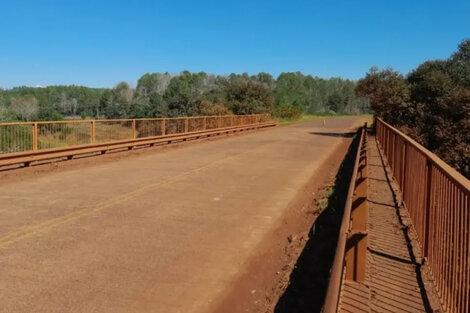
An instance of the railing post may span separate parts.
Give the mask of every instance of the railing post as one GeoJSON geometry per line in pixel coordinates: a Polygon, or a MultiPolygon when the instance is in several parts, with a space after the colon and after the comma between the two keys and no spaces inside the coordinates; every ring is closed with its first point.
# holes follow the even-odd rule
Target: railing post
{"type": "Polygon", "coordinates": [[[381,132],[379,122],[377,118],[375,118],[375,127],[376,137],[380,144],[381,144],[381,132]]]}
{"type": "Polygon", "coordinates": [[[392,171],[393,176],[395,176],[395,172],[396,166],[395,162],[396,146],[396,136],[395,133],[392,137],[391,142],[392,146],[391,155],[391,162],[390,166],[392,171]]]}
{"type": "Polygon", "coordinates": [[[33,126],[33,147],[32,145],[33,151],[37,151],[38,149],[38,123],[34,123],[33,126]]]}
{"type": "Polygon", "coordinates": [[[162,130],[161,132],[163,137],[165,135],[166,131],[166,120],[164,117],[162,120],[162,130]]]}
{"type": "Polygon", "coordinates": [[[203,130],[206,130],[206,121],[207,117],[204,116],[203,121],[203,130]]]}
{"type": "Polygon", "coordinates": [[[386,132],[385,126],[381,123],[380,127],[381,131],[381,145],[383,150],[385,151],[384,147],[386,132]]]}
{"type": "Polygon", "coordinates": [[[185,126],[184,132],[187,133],[188,131],[189,118],[187,116],[185,119],[185,123],[184,128],[185,126]]]}
{"type": "Polygon", "coordinates": [[[218,119],[218,127],[216,128],[221,128],[221,125],[222,117],[219,116],[218,119]]]}
{"type": "Polygon", "coordinates": [[[430,226],[430,222],[431,200],[432,178],[432,165],[431,161],[427,158],[426,165],[426,184],[425,207],[425,228],[424,233],[424,249],[423,253],[425,259],[429,256],[430,226]]]}
{"type": "Polygon", "coordinates": [[[232,114],[231,117],[231,126],[234,126],[234,118],[232,114]]]}
{"type": "Polygon", "coordinates": [[[391,167],[390,160],[390,156],[392,148],[392,139],[393,133],[388,128],[388,136],[387,140],[388,144],[387,157],[387,162],[390,167],[391,167]]]}
{"type": "Polygon", "coordinates": [[[382,150],[383,148],[383,133],[384,133],[382,125],[380,121],[378,121],[377,124],[378,130],[380,133],[379,139],[382,150]]]}
{"type": "Polygon", "coordinates": [[[402,165],[403,163],[402,179],[401,186],[402,196],[402,202],[404,202],[406,197],[406,181],[407,165],[408,145],[406,140],[404,140],[403,151],[403,158],[402,165]]]}
{"type": "Polygon", "coordinates": [[[136,121],[134,118],[132,121],[132,138],[135,139],[136,139],[136,121]]]}
{"type": "Polygon", "coordinates": [[[91,124],[91,142],[93,145],[96,141],[96,128],[95,121],[92,121],[91,124]]]}

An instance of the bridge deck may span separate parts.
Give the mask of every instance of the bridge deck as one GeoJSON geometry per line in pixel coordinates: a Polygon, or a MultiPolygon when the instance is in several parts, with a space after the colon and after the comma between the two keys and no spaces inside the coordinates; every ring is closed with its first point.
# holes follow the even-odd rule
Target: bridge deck
{"type": "Polygon", "coordinates": [[[413,232],[411,228],[408,232],[408,219],[406,211],[399,207],[400,199],[393,182],[387,174],[386,169],[374,137],[369,139],[368,150],[368,205],[369,209],[368,232],[368,261],[367,278],[365,284],[345,280],[342,287],[340,303],[340,312],[401,312],[405,313],[418,312],[426,312],[430,310],[429,297],[424,287],[427,283],[425,275],[421,271],[420,266],[417,262],[421,262],[421,257],[412,244],[413,232]]]}
{"type": "MultiPolygon", "coordinates": [[[[246,272],[251,260],[262,255],[265,241],[285,220],[291,203],[301,193],[311,194],[312,190],[302,190],[313,178],[320,179],[320,173],[338,148],[346,149],[351,139],[343,135],[358,123],[357,118],[330,119],[325,127],[318,121],[284,127],[258,133],[155,151],[134,151],[132,156],[109,162],[99,161],[113,155],[87,159],[87,164],[62,170],[60,163],[57,170],[10,181],[0,176],[0,312],[114,312],[209,312],[231,288],[236,280],[246,272]]],[[[249,286],[238,292],[251,298],[264,296],[249,286]]],[[[77,164],[85,160],[76,160],[69,163],[77,164]]],[[[271,263],[267,259],[264,268],[271,263]]]]}

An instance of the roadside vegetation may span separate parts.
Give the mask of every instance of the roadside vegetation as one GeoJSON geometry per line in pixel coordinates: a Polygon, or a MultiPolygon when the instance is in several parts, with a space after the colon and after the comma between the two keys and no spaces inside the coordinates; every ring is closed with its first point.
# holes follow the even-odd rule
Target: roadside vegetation
{"type": "Polygon", "coordinates": [[[443,60],[434,60],[424,62],[405,76],[389,68],[382,70],[373,67],[358,83],[356,90],[357,97],[366,97],[370,102],[373,113],[406,133],[433,152],[470,179],[470,40],[464,40],[459,45],[457,51],[448,58],[443,60]]]}
{"type": "Polygon", "coordinates": [[[324,114],[302,114],[298,116],[294,117],[274,117],[275,120],[277,120],[278,124],[282,126],[297,123],[308,122],[318,120],[325,120],[325,125],[327,125],[327,119],[336,118],[346,118],[354,116],[356,118],[357,122],[355,126],[358,127],[364,125],[364,122],[371,126],[373,123],[373,115],[369,114],[337,114],[328,113],[324,114]]]}
{"type": "MultiPolygon", "coordinates": [[[[289,125],[295,123],[302,122],[306,122],[310,121],[319,120],[326,117],[326,115],[312,114],[303,114],[293,117],[277,117],[277,122],[278,120],[279,125],[289,125]]],[[[329,114],[328,116],[334,116],[330,114],[329,114]]],[[[337,116],[339,115],[334,115],[337,116]]]]}
{"type": "Polygon", "coordinates": [[[110,89],[89,88],[80,86],[50,86],[42,88],[18,87],[6,90],[0,89],[0,121],[20,121],[73,119],[84,118],[125,118],[239,114],[268,113],[281,119],[292,120],[301,119],[314,114],[318,115],[359,114],[369,111],[368,100],[356,96],[355,91],[357,82],[339,78],[322,79],[298,72],[282,73],[276,78],[267,73],[260,73],[255,75],[241,74],[232,74],[225,76],[184,71],[177,75],[166,73],[147,73],[139,79],[135,88],[123,81],[110,89]]]}

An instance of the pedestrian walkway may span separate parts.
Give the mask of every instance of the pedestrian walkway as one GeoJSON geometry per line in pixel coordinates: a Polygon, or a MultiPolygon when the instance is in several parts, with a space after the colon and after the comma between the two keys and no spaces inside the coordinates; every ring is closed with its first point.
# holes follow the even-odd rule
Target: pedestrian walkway
{"type": "Polygon", "coordinates": [[[344,280],[341,293],[340,306],[340,312],[390,312],[397,313],[430,312],[428,297],[425,291],[420,266],[415,260],[421,260],[421,255],[416,255],[409,238],[410,231],[403,221],[407,219],[405,210],[397,205],[401,202],[395,198],[400,196],[393,190],[393,183],[388,175],[374,137],[370,137],[368,142],[368,206],[369,210],[368,231],[368,258],[366,283],[361,283],[344,280]]]}

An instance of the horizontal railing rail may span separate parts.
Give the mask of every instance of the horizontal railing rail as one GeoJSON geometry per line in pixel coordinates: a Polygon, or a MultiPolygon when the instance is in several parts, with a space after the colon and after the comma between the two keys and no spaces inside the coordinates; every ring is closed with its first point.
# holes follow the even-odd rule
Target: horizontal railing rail
{"type": "Polygon", "coordinates": [[[358,131],[359,141],[357,148],[352,175],[349,187],[344,210],[334,258],[330,274],[330,278],[324,303],[322,313],[336,313],[338,310],[342,284],[344,279],[348,279],[361,282],[365,281],[367,238],[367,234],[366,230],[367,222],[367,183],[366,179],[367,175],[367,125],[358,131]]]}
{"type": "Polygon", "coordinates": [[[0,155],[15,153],[40,151],[102,143],[110,143],[123,140],[155,137],[176,134],[182,134],[200,131],[212,130],[267,122],[271,120],[270,114],[255,114],[253,115],[196,116],[192,117],[162,118],[119,119],[75,120],[53,121],[24,122],[0,123],[0,155]]]}
{"type": "Polygon", "coordinates": [[[394,177],[402,192],[403,204],[409,212],[412,222],[412,226],[417,234],[420,248],[426,264],[432,277],[443,307],[446,312],[470,313],[470,181],[431,152],[400,131],[378,118],[376,122],[376,137],[394,177]]]}
{"type": "Polygon", "coordinates": [[[0,167],[23,164],[27,166],[34,162],[50,161],[64,158],[71,159],[76,156],[95,154],[104,154],[110,151],[115,151],[125,149],[132,149],[138,147],[145,147],[166,144],[215,136],[226,134],[235,133],[276,126],[276,122],[271,121],[240,126],[236,126],[221,128],[210,130],[204,130],[178,134],[173,134],[158,136],[132,139],[122,140],[105,143],[97,143],[63,148],[40,150],[38,151],[13,153],[0,155],[0,167]]]}

